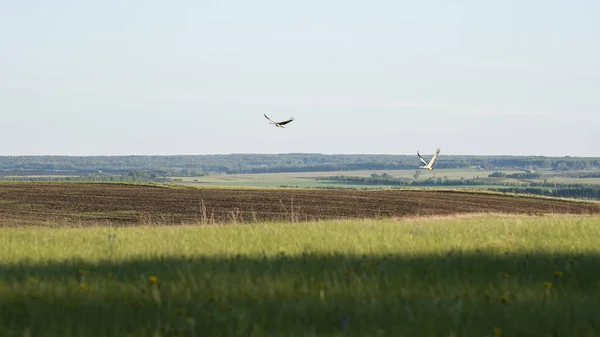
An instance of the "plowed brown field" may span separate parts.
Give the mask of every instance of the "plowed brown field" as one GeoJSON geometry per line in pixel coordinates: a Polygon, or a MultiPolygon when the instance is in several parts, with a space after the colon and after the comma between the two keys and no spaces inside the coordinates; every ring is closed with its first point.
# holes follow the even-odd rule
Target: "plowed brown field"
{"type": "Polygon", "coordinates": [[[248,222],[270,220],[292,221],[292,204],[295,221],[342,218],[359,218],[443,215],[484,212],[537,214],[550,213],[600,214],[600,203],[566,201],[541,198],[518,197],[495,194],[457,192],[453,191],[361,190],[273,189],[173,188],[153,186],[95,183],[1,183],[0,188],[0,225],[66,224],[87,224],[103,222],[114,225],[161,224],[232,222],[248,222]]]}

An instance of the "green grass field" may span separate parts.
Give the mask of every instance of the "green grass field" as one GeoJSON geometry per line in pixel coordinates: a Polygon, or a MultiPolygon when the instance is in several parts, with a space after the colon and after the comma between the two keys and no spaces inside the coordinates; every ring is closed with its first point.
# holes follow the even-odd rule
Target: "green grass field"
{"type": "MultiPolygon", "coordinates": [[[[356,188],[382,188],[395,187],[391,185],[364,185],[323,180],[314,180],[320,178],[341,175],[357,177],[367,177],[374,173],[379,175],[386,173],[395,178],[403,178],[414,179],[415,170],[363,170],[361,171],[304,172],[280,173],[245,174],[223,174],[198,177],[174,177],[176,184],[215,186],[234,186],[245,187],[249,186],[262,187],[268,187],[289,186],[302,188],[319,187],[356,188]]],[[[432,177],[452,180],[482,178],[487,178],[493,171],[470,169],[440,169],[434,172],[421,170],[417,180],[421,181],[432,177]]],[[[570,173],[551,172],[546,180],[551,183],[572,184],[587,184],[596,185],[600,184],[600,178],[576,178],[565,176],[570,173]]],[[[457,185],[450,188],[486,189],[494,185],[457,185]]],[[[521,180],[508,178],[500,181],[514,183],[527,181],[543,183],[545,179],[531,179],[521,180]]],[[[519,170],[500,170],[506,174],[523,173],[519,170]]]]}
{"type": "Polygon", "coordinates": [[[0,240],[0,336],[417,336],[600,336],[600,218],[588,216],[487,216],[390,220],[338,221],[299,224],[277,223],[248,225],[111,228],[3,228],[0,240]]]}
{"type": "MultiPolygon", "coordinates": [[[[381,174],[386,173],[395,178],[408,178],[413,179],[416,170],[363,170],[360,171],[306,172],[280,173],[251,174],[211,175],[199,177],[173,177],[181,180],[177,183],[186,184],[191,184],[215,186],[249,186],[266,187],[291,186],[303,188],[312,187],[336,187],[369,188],[392,187],[388,185],[370,185],[344,184],[337,182],[318,180],[314,178],[320,178],[341,175],[365,177],[371,176],[371,174],[381,174]]],[[[439,178],[455,179],[466,178],[487,177],[492,172],[472,169],[444,169],[436,172],[421,171],[418,180],[424,180],[430,177],[439,178]]],[[[521,171],[507,171],[507,173],[513,173],[521,171]]],[[[472,186],[469,188],[478,188],[472,186]]]]}
{"type": "MultiPolygon", "coordinates": [[[[550,177],[545,180],[550,183],[571,184],[585,184],[596,185],[600,184],[600,178],[581,178],[559,177],[550,177]]],[[[544,182],[544,179],[531,179],[531,181],[538,182],[544,182]]]]}

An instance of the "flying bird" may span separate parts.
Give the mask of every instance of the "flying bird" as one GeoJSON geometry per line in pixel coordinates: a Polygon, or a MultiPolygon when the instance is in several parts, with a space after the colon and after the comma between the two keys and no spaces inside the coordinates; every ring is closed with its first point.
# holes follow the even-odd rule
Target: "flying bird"
{"type": "Polygon", "coordinates": [[[424,166],[420,166],[420,168],[426,169],[432,171],[430,170],[434,170],[433,165],[439,155],[440,149],[438,148],[435,154],[429,162],[429,163],[426,162],[419,153],[417,150],[417,154],[420,160],[425,164],[424,166]]]}
{"type": "Polygon", "coordinates": [[[265,118],[267,118],[270,122],[270,124],[272,124],[276,126],[277,127],[284,128],[284,124],[285,125],[293,121],[294,119],[294,117],[292,117],[288,120],[280,122],[276,122],[272,120],[265,114],[264,113],[265,118]]]}

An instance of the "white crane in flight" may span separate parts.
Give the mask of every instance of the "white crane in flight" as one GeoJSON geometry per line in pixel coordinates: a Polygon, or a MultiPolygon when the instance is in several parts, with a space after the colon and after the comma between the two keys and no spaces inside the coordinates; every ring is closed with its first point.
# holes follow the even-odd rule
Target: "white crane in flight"
{"type": "Polygon", "coordinates": [[[439,147],[436,151],[436,152],[432,158],[429,162],[429,163],[425,161],[419,153],[417,150],[417,154],[420,160],[425,164],[424,166],[420,166],[420,168],[429,170],[430,171],[434,170],[433,165],[439,154],[440,150],[439,147]]]}

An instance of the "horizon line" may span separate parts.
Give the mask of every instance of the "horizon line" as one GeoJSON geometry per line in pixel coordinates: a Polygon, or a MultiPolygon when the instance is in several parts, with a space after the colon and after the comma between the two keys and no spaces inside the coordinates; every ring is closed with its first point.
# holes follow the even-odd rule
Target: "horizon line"
{"type": "MultiPolygon", "coordinates": [[[[265,153],[252,152],[242,153],[216,153],[194,154],[93,154],[81,155],[59,154],[15,154],[11,155],[0,154],[0,158],[5,157],[167,157],[190,156],[224,156],[247,155],[267,155],[271,156],[284,155],[312,155],[335,156],[416,156],[416,150],[414,154],[405,154],[399,153],[395,154],[389,153],[331,153],[309,152],[265,153]]],[[[526,154],[465,154],[449,153],[442,156],[460,156],[483,157],[529,157],[552,158],[600,158],[600,157],[590,156],[558,155],[550,156],[546,155],[526,154]]],[[[428,154],[426,151],[422,154],[428,154]]]]}

